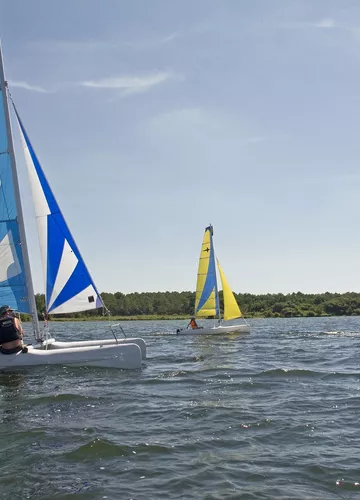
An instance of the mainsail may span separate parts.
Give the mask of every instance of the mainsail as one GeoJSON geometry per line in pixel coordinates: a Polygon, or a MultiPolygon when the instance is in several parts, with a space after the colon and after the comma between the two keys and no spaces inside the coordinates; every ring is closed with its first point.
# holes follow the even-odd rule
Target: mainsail
{"type": "Polygon", "coordinates": [[[35,209],[42,261],[45,279],[45,292],[47,312],[53,314],[58,314],[84,311],[104,306],[102,300],[80,254],[46,178],[16,109],[14,105],[14,107],[20,130],[30,182],[35,209]]]}
{"type": "Polygon", "coordinates": [[[222,284],[223,292],[224,308],[223,317],[225,321],[241,317],[242,315],[239,307],[237,303],[234,295],[230,287],[223,271],[218,260],[217,259],[217,263],[219,271],[222,284]]]}
{"type": "Polygon", "coordinates": [[[213,229],[211,225],[206,228],[202,244],[199,262],[197,279],[195,305],[195,315],[198,317],[206,317],[219,316],[219,300],[217,286],[214,249],[213,244],[213,229]]]}
{"type": "Polygon", "coordinates": [[[16,310],[27,313],[33,313],[31,301],[29,297],[30,292],[25,271],[24,258],[26,250],[26,243],[24,239],[23,224],[21,209],[18,183],[15,168],[15,161],[11,134],[6,91],[6,85],[3,68],[0,47],[0,305],[7,305],[16,310]]]}

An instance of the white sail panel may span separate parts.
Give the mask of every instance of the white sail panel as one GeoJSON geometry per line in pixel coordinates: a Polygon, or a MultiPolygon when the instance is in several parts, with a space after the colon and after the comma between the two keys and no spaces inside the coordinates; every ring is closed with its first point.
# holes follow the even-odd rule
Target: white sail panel
{"type": "Polygon", "coordinates": [[[80,312],[86,310],[95,309],[101,307],[102,303],[94,287],[91,285],[77,295],[71,298],[70,300],[51,310],[51,314],[62,314],[72,312],[80,312]]]}
{"type": "Polygon", "coordinates": [[[18,123],[20,132],[21,140],[23,146],[26,164],[28,172],[31,188],[34,204],[36,218],[45,217],[51,214],[49,206],[43,190],[32,158],[21,126],[19,120],[18,123]]]}
{"type": "Polygon", "coordinates": [[[25,159],[29,177],[34,206],[37,226],[43,272],[43,276],[46,277],[47,273],[47,217],[51,214],[50,209],[41,186],[40,181],[38,176],[27,145],[20,122],[18,122],[21,140],[23,146],[25,159]]]}
{"type": "Polygon", "coordinates": [[[74,271],[78,263],[78,260],[71,248],[67,240],[64,240],[64,245],[60,263],[58,270],[51,297],[49,301],[48,308],[50,309],[60,293],[63,289],[66,284],[74,271]]]}
{"type": "Polygon", "coordinates": [[[0,283],[4,282],[19,275],[22,271],[16,252],[11,232],[9,231],[5,236],[0,242],[0,283]]]}

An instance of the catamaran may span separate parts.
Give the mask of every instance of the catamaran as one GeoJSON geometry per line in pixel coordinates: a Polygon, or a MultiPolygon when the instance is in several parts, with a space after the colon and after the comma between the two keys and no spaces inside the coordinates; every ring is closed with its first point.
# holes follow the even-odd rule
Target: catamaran
{"type": "Polygon", "coordinates": [[[9,102],[13,105],[15,115],[19,128],[24,150],[34,204],[45,282],[45,293],[47,314],[60,314],[85,311],[102,307],[106,308],[66,223],[29,139],[9,91],[4,73],[2,53],[0,48],[0,305],[8,305],[11,309],[31,315],[35,344],[28,346],[28,351],[11,354],[0,354],[0,370],[19,367],[49,364],[62,365],[85,365],[132,369],[142,368],[142,361],[146,356],[146,345],[143,339],[139,338],[118,339],[114,333],[114,339],[62,342],[49,337],[47,328],[40,329],[32,279],[25,229],[10,119],[9,102]]]}
{"type": "Polygon", "coordinates": [[[195,314],[194,318],[217,318],[218,321],[211,327],[205,327],[178,329],[176,333],[182,335],[207,335],[231,333],[250,333],[250,326],[244,319],[242,324],[232,325],[223,325],[222,320],[226,321],[241,318],[242,314],[218,260],[217,263],[223,289],[224,310],[223,317],[221,319],[218,288],[217,281],[213,240],[213,227],[210,225],[206,227],[201,249],[198,270],[195,303],[195,314]]]}

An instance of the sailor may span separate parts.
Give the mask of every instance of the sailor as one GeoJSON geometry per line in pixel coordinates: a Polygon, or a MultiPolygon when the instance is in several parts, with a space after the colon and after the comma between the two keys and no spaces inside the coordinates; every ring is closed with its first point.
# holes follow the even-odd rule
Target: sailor
{"type": "Polygon", "coordinates": [[[15,317],[12,310],[9,306],[5,305],[0,308],[0,353],[5,354],[13,354],[21,351],[25,351],[26,347],[24,347],[22,341],[24,334],[21,324],[18,318],[15,317]]]}
{"type": "Polygon", "coordinates": [[[196,329],[201,328],[197,325],[195,317],[192,317],[187,327],[187,328],[196,329]]]}

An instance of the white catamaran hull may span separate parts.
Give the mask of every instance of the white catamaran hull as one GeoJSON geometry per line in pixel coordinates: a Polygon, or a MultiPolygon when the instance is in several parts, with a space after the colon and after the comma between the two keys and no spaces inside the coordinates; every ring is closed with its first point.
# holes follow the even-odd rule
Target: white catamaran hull
{"type": "MultiPolygon", "coordinates": [[[[23,146],[35,211],[42,260],[46,279],[45,293],[46,314],[61,314],[106,308],[104,303],[88,270],[57,202],[12,99],[7,89],[0,46],[0,236],[0,304],[7,305],[4,309],[30,313],[33,319],[33,329],[36,339],[41,335],[31,273],[30,259],[27,249],[25,229],[14,147],[12,138],[8,98],[11,100],[18,125],[23,146]]],[[[141,368],[142,359],[146,357],[146,347],[143,339],[105,340],[95,340],[72,342],[57,342],[53,339],[48,339],[39,345],[28,347],[28,351],[9,355],[0,354],[0,370],[24,366],[45,365],[49,364],[62,365],[75,365],[108,366],[128,369],[141,368]]]]}
{"type": "Polygon", "coordinates": [[[217,326],[207,328],[189,329],[185,329],[177,330],[177,335],[218,335],[232,333],[250,333],[250,326],[246,324],[241,325],[217,326]]]}
{"type": "Polygon", "coordinates": [[[146,344],[144,340],[140,338],[126,338],[124,339],[118,339],[117,341],[114,339],[99,340],[81,341],[73,341],[67,342],[55,341],[55,339],[49,339],[44,341],[38,348],[51,350],[56,349],[65,349],[81,347],[96,346],[102,345],[103,346],[114,345],[135,344],[139,346],[142,355],[142,359],[146,359],[146,344]]]}
{"type": "Polygon", "coordinates": [[[27,354],[21,352],[14,354],[0,354],[0,371],[24,367],[45,365],[78,366],[89,366],[113,368],[124,369],[139,369],[142,365],[142,355],[140,347],[136,344],[128,343],[130,344],[112,345],[100,345],[83,347],[59,349],[39,349],[29,346],[27,354]]]}

